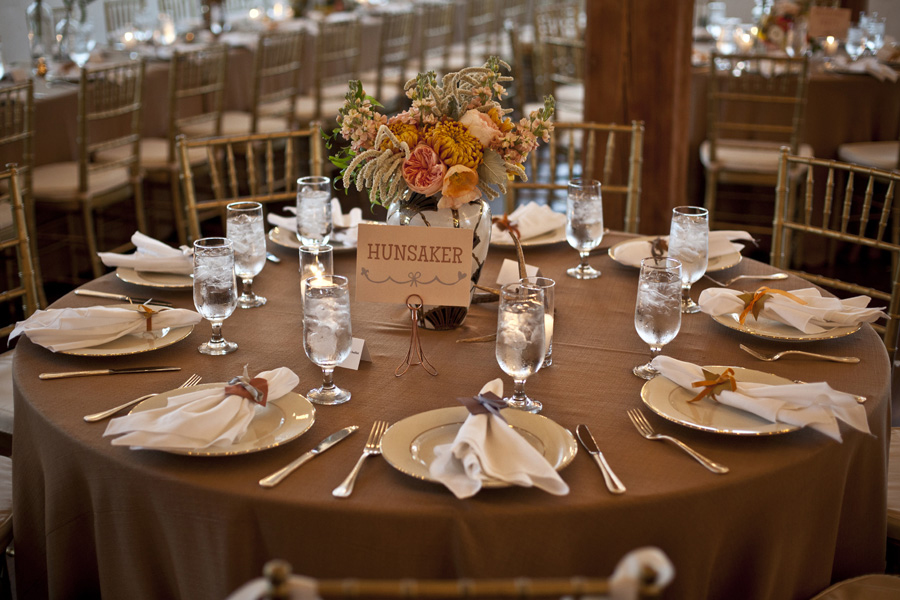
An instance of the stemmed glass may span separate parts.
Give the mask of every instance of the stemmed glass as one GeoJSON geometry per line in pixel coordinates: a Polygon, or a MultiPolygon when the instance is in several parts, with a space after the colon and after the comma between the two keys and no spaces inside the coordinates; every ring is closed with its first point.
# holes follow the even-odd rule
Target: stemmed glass
{"type": "Polygon", "coordinates": [[[524,391],[525,380],[541,368],[545,354],[545,331],[543,290],[520,283],[511,283],[501,287],[498,315],[498,325],[495,350],[497,360],[502,370],[513,378],[515,386],[513,395],[504,399],[509,407],[536,413],[542,409],[541,402],[529,398],[524,391]]]}
{"type": "Polygon", "coordinates": [[[692,299],[690,295],[691,284],[700,279],[706,271],[708,263],[708,212],[706,208],[689,206],[680,206],[673,209],[668,248],[668,255],[681,261],[682,296],[681,307],[683,313],[690,314],[698,312],[700,308],[692,299]]]}
{"type": "Polygon", "coordinates": [[[581,260],[579,266],[567,269],[567,275],[579,279],[593,279],[601,276],[601,272],[590,266],[587,261],[590,251],[597,247],[601,243],[604,233],[603,211],[601,193],[601,185],[599,181],[592,180],[574,179],[568,183],[566,236],[569,244],[579,252],[581,260]]]}
{"type": "MultiPolygon", "coordinates": [[[[651,349],[651,360],[661,352],[663,346],[675,338],[680,329],[681,319],[680,291],[682,278],[680,260],[668,257],[648,257],[641,261],[638,290],[636,300],[634,321],[636,331],[643,341],[649,344],[651,349]]],[[[658,375],[658,371],[649,362],[633,368],[633,373],[640,378],[648,380],[658,375]]]]}
{"type": "Polygon", "coordinates": [[[526,286],[537,287],[544,291],[544,298],[545,345],[546,345],[545,357],[542,365],[543,369],[552,365],[552,342],[554,326],[555,306],[555,288],[556,282],[552,279],[544,277],[534,276],[521,278],[519,282],[526,286]]]}
{"type": "Polygon", "coordinates": [[[224,355],[235,351],[238,347],[236,343],[225,340],[221,331],[223,321],[233,313],[237,305],[237,288],[234,269],[234,251],[232,241],[226,238],[201,238],[194,242],[193,265],[193,296],[196,309],[203,317],[212,323],[212,339],[198,347],[200,353],[211,355],[224,355]]]}
{"type": "Polygon", "coordinates": [[[326,405],[341,404],[351,399],[351,393],[334,385],[333,374],[335,367],[349,356],[352,343],[348,279],[334,274],[307,278],[303,304],[303,324],[304,348],[308,358],[323,370],[323,384],[319,387],[309,391],[307,397],[311,402],[326,405]]]}
{"type": "Polygon", "coordinates": [[[845,42],[845,50],[852,61],[856,61],[866,50],[867,40],[867,32],[861,27],[852,27],[847,30],[845,42]]]}
{"type": "Polygon", "coordinates": [[[323,245],[328,243],[333,228],[330,185],[330,179],[326,177],[312,176],[298,179],[297,202],[297,233],[302,245],[323,245]]]}
{"type": "Polygon", "coordinates": [[[257,295],[252,291],[253,278],[261,272],[266,262],[266,240],[263,221],[263,208],[259,202],[235,202],[227,205],[226,226],[226,235],[233,243],[236,275],[242,279],[242,293],[238,300],[238,306],[245,308],[259,307],[266,303],[266,298],[257,295]]]}

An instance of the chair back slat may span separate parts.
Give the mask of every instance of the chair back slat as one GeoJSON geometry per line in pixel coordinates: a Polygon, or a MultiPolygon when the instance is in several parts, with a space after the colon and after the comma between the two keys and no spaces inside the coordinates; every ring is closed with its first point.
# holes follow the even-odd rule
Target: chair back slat
{"type": "Polygon", "coordinates": [[[339,21],[327,21],[320,24],[316,41],[315,84],[315,119],[322,119],[331,116],[322,114],[324,100],[338,94],[335,90],[340,90],[340,98],[345,94],[348,80],[360,80],[361,38],[360,22],[356,18],[339,21]]]}
{"type": "Polygon", "coordinates": [[[118,36],[124,28],[131,26],[134,22],[134,18],[144,7],[144,0],[104,0],[103,7],[104,11],[105,27],[107,34],[107,38],[111,41],[116,40],[118,36]]]}
{"type": "Polygon", "coordinates": [[[407,69],[413,47],[415,14],[412,10],[391,10],[378,13],[381,24],[380,47],[380,54],[376,76],[376,87],[374,97],[381,99],[386,99],[386,81],[389,77],[403,86],[406,81],[407,69]]]}
{"type": "Polygon", "coordinates": [[[419,16],[418,25],[419,72],[434,71],[441,75],[449,70],[450,55],[453,43],[454,29],[453,25],[455,5],[451,2],[442,0],[418,3],[417,8],[419,16]]]}
{"type": "Polygon", "coordinates": [[[0,336],[6,336],[11,332],[17,321],[28,317],[40,307],[40,297],[39,290],[41,286],[29,234],[30,230],[21,194],[20,182],[23,178],[15,165],[9,165],[8,169],[0,173],[0,190],[6,190],[5,194],[0,194],[0,208],[11,211],[11,230],[0,231],[0,252],[7,256],[11,253],[15,256],[13,268],[7,267],[6,289],[0,291],[0,301],[8,305],[9,310],[1,321],[0,336]]]}
{"type": "Polygon", "coordinates": [[[227,66],[227,49],[219,44],[187,52],[175,52],[171,61],[169,79],[169,112],[168,135],[169,149],[168,162],[175,162],[175,138],[187,128],[208,124],[209,135],[218,135],[221,131],[221,121],[224,99],[226,70],[227,66]]]}
{"type": "Polygon", "coordinates": [[[263,116],[281,117],[287,119],[289,128],[293,128],[302,66],[302,56],[306,35],[304,31],[266,32],[260,35],[255,59],[253,99],[252,131],[257,131],[258,121],[263,116]]]}

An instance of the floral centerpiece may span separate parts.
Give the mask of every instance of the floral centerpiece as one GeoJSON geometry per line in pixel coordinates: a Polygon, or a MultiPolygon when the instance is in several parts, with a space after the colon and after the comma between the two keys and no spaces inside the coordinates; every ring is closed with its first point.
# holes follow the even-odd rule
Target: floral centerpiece
{"type": "Polygon", "coordinates": [[[806,21],[810,6],[810,0],[775,0],[764,10],[759,27],[759,37],[769,48],[784,50],[791,46],[803,45],[805,40],[796,40],[796,36],[806,36],[806,21]]]}
{"type": "MultiPolygon", "coordinates": [[[[366,93],[359,81],[351,81],[344,106],[340,109],[330,142],[345,139],[342,149],[329,159],[342,170],[339,176],[345,189],[367,190],[372,204],[386,206],[388,224],[455,227],[473,229],[472,269],[470,275],[473,294],[488,250],[491,230],[491,214],[486,200],[491,200],[506,192],[507,184],[516,177],[527,180],[523,165],[528,154],[536,149],[540,141],[548,142],[552,126],[549,120],[554,110],[553,97],[546,98],[543,107],[515,123],[509,116],[511,110],[499,104],[506,92],[503,84],[513,80],[500,71],[510,66],[493,56],[481,67],[466,68],[438,79],[434,72],[422,73],[407,82],[403,88],[411,103],[410,108],[391,117],[380,112],[381,105],[366,93]]],[[[434,329],[451,329],[460,325],[468,309],[459,307],[426,307],[421,313],[420,325],[434,329]]]]}

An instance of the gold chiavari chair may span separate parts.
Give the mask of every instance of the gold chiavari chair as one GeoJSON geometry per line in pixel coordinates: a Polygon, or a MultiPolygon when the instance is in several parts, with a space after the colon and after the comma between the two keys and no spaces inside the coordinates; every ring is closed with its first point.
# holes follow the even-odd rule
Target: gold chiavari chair
{"type": "MultiPolygon", "coordinates": [[[[580,2],[571,0],[536,7],[534,15],[535,23],[534,30],[535,34],[533,64],[536,87],[540,97],[551,95],[556,99],[557,109],[556,119],[567,121],[582,121],[584,111],[584,90],[585,44],[581,25],[582,7],[580,2]]],[[[526,105],[525,112],[530,112],[532,106],[526,105]]]]}
{"type": "MultiPolygon", "coordinates": [[[[762,55],[721,55],[713,53],[710,59],[710,72],[707,97],[708,101],[707,138],[700,146],[700,158],[706,173],[705,205],[709,212],[710,228],[741,229],[764,235],[771,232],[768,211],[753,212],[751,202],[742,201],[734,212],[727,213],[718,206],[719,186],[759,186],[771,189],[776,184],[780,147],[787,145],[794,155],[813,156],[812,147],[799,141],[805,111],[808,73],[808,59],[762,55]]],[[[802,172],[803,163],[791,163],[802,172]]]]}
{"type": "Polygon", "coordinates": [[[261,33],[259,37],[254,61],[252,105],[250,111],[225,111],[222,116],[221,135],[229,136],[252,133],[271,133],[293,129],[295,122],[295,116],[301,69],[301,59],[306,33],[300,31],[273,31],[261,33]]]}
{"type": "Polygon", "coordinates": [[[190,239],[195,240],[201,237],[201,213],[222,216],[224,221],[225,205],[235,201],[253,201],[263,203],[293,201],[296,197],[296,180],[303,175],[323,175],[324,152],[320,125],[313,121],[308,129],[272,134],[260,134],[192,140],[181,137],[178,141],[181,173],[185,193],[190,239]],[[196,163],[192,162],[191,155],[196,150],[207,156],[204,166],[209,172],[213,197],[208,200],[198,195],[195,184],[196,163]],[[309,168],[300,170],[301,159],[307,156],[309,168]],[[246,156],[245,162],[234,159],[238,154],[246,156]]]}
{"type": "Polygon", "coordinates": [[[378,65],[376,71],[364,73],[361,80],[366,91],[384,105],[387,112],[398,111],[405,99],[403,88],[407,79],[407,65],[411,56],[415,18],[414,12],[407,8],[402,10],[384,10],[377,15],[381,22],[381,28],[378,65]]]}
{"type": "Polygon", "coordinates": [[[113,39],[116,32],[121,30],[133,24],[135,15],[144,9],[144,0],[105,0],[103,5],[104,11],[105,25],[108,39],[113,39]]]}
{"type": "Polygon", "coordinates": [[[416,5],[418,16],[418,30],[419,72],[434,71],[440,76],[450,70],[450,59],[454,38],[454,4],[443,0],[431,0],[421,2],[416,5]]]}
{"type": "Polygon", "coordinates": [[[494,0],[466,0],[460,9],[464,11],[462,39],[462,47],[455,45],[450,58],[450,66],[451,70],[472,66],[481,66],[489,56],[497,55],[498,49],[497,7],[494,0]]]}
{"type": "MultiPolygon", "coordinates": [[[[0,210],[2,214],[0,221],[5,221],[8,215],[10,223],[4,223],[0,232],[0,253],[7,257],[5,285],[0,293],[0,300],[6,308],[0,329],[0,336],[7,336],[13,329],[16,322],[26,318],[39,308],[39,290],[41,286],[29,237],[29,230],[20,185],[26,178],[13,164],[0,175],[0,210]]],[[[13,397],[12,364],[15,350],[0,354],[0,454],[10,456],[13,427],[13,397]]],[[[0,531],[4,519],[0,515],[0,531]]]]}
{"type": "MultiPolygon", "coordinates": [[[[785,146],[780,152],[777,175],[776,202],[772,233],[771,265],[820,285],[842,291],[867,295],[886,304],[887,325],[872,324],[880,332],[892,360],[896,352],[898,331],[900,327],[900,247],[896,222],[890,217],[897,190],[900,186],[900,173],[879,170],[841,162],[796,155],[785,146]],[[809,252],[797,253],[798,245],[808,250],[811,240],[821,239],[825,245],[839,245],[863,252],[880,251],[890,258],[889,278],[875,288],[871,282],[859,283],[842,279],[833,275],[812,273],[802,269],[807,266],[795,262],[809,258],[809,252]],[[854,192],[854,175],[867,181],[862,197],[854,192]],[[795,184],[802,191],[797,200],[798,206],[795,211],[792,188],[795,184]],[[876,193],[876,182],[887,183],[879,188],[880,192],[876,193]],[[842,190],[836,181],[846,181],[842,190]],[[801,181],[793,181],[797,172],[801,181]]],[[[859,278],[861,269],[853,269],[852,274],[859,278]]],[[[854,251],[842,252],[843,257],[853,256],[854,251]]]]}
{"type": "MultiPolygon", "coordinates": [[[[97,255],[99,243],[95,222],[95,211],[126,201],[133,201],[138,230],[146,230],[140,164],[140,150],[141,96],[144,77],[144,62],[135,60],[103,67],[82,69],[79,86],[77,127],[78,155],[76,161],[49,164],[35,167],[33,173],[33,196],[37,209],[65,213],[68,217],[68,233],[62,239],[67,244],[86,244],[94,277],[102,276],[104,269],[97,255]],[[117,159],[109,162],[93,161],[94,154],[105,151],[119,152],[117,159]],[[77,216],[82,220],[81,231],[77,231],[77,216]]],[[[131,247],[130,241],[111,250],[118,251],[131,247]]],[[[73,276],[78,277],[77,264],[73,263],[73,276]]],[[[78,254],[71,252],[74,262],[78,254]]],[[[38,235],[44,237],[43,227],[38,235]]]]}
{"type": "Polygon", "coordinates": [[[297,122],[302,123],[318,120],[333,119],[343,105],[348,88],[347,81],[360,79],[361,37],[360,23],[356,18],[344,20],[324,21],[319,26],[316,38],[315,79],[313,94],[298,97],[296,115],[297,122]]]}
{"type": "Polygon", "coordinates": [[[548,198],[554,191],[567,189],[568,181],[574,178],[596,179],[601,182],[604,202],[610,202],[613,197],[623,198],[623,231],[638,233],[640,212],[644,125],[643,121],[633,121],[631,125],[556,122],[548,145],[531,153],[525,165],[529,180],[509,182],[505,208],[507,215],[513,211],[521,197],[528,195],[539,195],[539,191],[546,191],[548,198]],[[616,168],[616,158],[624,155],[624,148],[628,149],[627,169],[616,168]],[[598,158],[603,160],[602,174],[596,174],[595,168],[598,158]],[[624,182],[620,178],[624,172],[624,182]]]}
{"type": "Polygon", "coordinates": [[[168,15],[172,20],[179,31],[186,30],[200,25],[202,22],[201,8],[202,4],[199,0],[158,0],[158,6],[160,13],[168,15]]]}
{"type": "MultiPolygon", "coordinates": [[[[227,49],[223,46],[215,45],[188,52],[175,52],[170,63],[168,87],[168,117],[167,136],[163,138],[144,137],[140,141],[141,165],[146,180],[151,183],[160,183],[169,187],[172,206],[169,213],[174,215],[175,226],[181,244],[187,243],[185,212],[178,175],[179,160],[175,145],[177,136],[202,137],[220,135],[225,89],[225,77],[227,65],[227,49]]],[[[97,153],[97,161],[118,161],[122,151],[105,150],[97,153]]],[[[205,153],[196,151],[191,154],[191,159],[196,166],[206,161],[205,153]]]]}
{"type": "MultiPolygon", "coordinates": [[[[33,82],[29,80],[20,84],[0,87],[0,152],[5,158],[5,162],[16,163],[19,176],[19,189],[25,209],[28,232],[33,256],[38,257],[36,230],[36,218],[32,192],[32,186],[34,154],[33,146],[34,134],[34,109],[33,82]]],[[[34,266],[38,287],[38,307],[43,309],[47,305],[39,264],[36,260],[34,266]]],[[[0,194],[9,193],[7,189],[0,185],[0,194]]]]}

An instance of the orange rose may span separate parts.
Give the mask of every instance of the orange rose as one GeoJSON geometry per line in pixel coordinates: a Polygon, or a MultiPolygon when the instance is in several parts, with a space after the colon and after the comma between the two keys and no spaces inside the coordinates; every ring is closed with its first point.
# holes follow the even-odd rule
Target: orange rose
{"type": "Polygon", "coordinates": [[[419,144],[413,150],[410,156],[403,162],[402,173],[407,184],[412,191],[420,193],[426,196],[430,196],[441,190],[447,168],[440,160],[436,152],[426,144],[419,144]]]}
{"type": "Polygon", "coordinates": [[[473,169],[460,165],[455,165],[448,170],[443,180],[442,197],[438,204],[438,208],[446,208],[457,209],[465,204],[480,198],[481,192],[477,189],[478,175],[473,169]]]}

